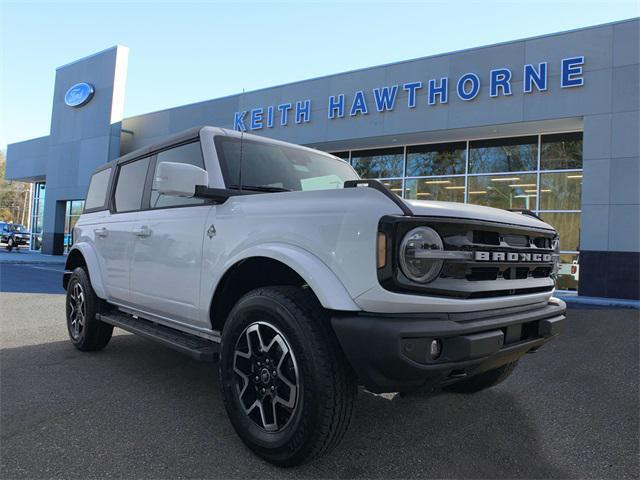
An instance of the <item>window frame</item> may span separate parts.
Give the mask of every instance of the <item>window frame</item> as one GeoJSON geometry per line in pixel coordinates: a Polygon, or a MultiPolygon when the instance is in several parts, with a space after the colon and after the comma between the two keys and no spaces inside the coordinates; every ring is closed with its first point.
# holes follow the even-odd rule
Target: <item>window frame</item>
{"type": "Polygon", "coordinates": [[[122,214],[136,212],[144,210],[143,206],[145,200],[145,196],[149,179],[150,166],[152,162],[152,157],[154,157],[156,153],[150,153],[132,159],[117,165],[117,171],[111,187],[111,193],[109,199],[110,204],[109,209],[111,214],[122,214]],[[116,211],[115,196],[122,168],[137,161],[142,161],[148,157],[149,161],[145,175],[145,180],[143,183],[143,193],[141,198],[140,207],[137,209],[122,211],[116,211]]]}
{"type": "MultiPolygon", "coordinates": [[[[231,180],[227,160],[224,156],[224,153],[221,153],[222,147],[219,142],[230,141],[241,141],[245,143],[261,145],[265,143],[258,140],[246,139],[239,139],[241,138],[225,135],[214,135],[213,139],[214,147],[216,151],[216,156],[220,169],[225,189],[230,189],[231,185],[235,185],[231,180]]],[[[342,162],[351,168],[355,173],[355,170],[349,160],[340,158],[330,153],[321,150],[317,150],[317,154],[322,155],[328,155],[330,159],[332,159],[337,162],[342,162]]]]}
{"type": "Polygon", "coordinates": [[[180,142],[153,152],[152,157],[150,161],[149,168],[145,182],[144,191],[142,201],[143,208],[139,211],[150,211],[170,209],[194,207],[200,207],[215,204],[214,200],[210,199],[203,199],[203,202],[199,204],[193,204],[173,205],[157,207],[151,207],[150,201],[153,184],[153,177],[154,177],[158,161],[158,157],[161,153],[193,143],[199,143],[202,162],[205,171],[208,171],[207,168],[201,141],[199,137],[180,142]]]}
{"type": "Polygon", "coordinates": [[[105,197],[104,203],[102,205],[92,208],[83,208],[81,215],[87,213],[91,213],[101,211],[110,210],[111,200],[111,193],[113,189],[114,177],[114,171],[115,169],[113,164],[109,163],[93,172],[90,178],[88,187],[84,197],[86,205],[86,199],[88,195],[90,184],[91,186],[91,181],[95,175],[107,169],[110,170],[105,197]]]}
{"type": "Polygon", "coordinates": [[[178,205],[150,208],[150,200],[154,174],[157,163],[158,154],[181,146],[193,143],[199,142],[205,171],[208,171],[200,137],[200,136],[181,141],[177,143],[154,150],[118,164],[116,174],[112,174],[112,179],[110,187],[109,204],[108,208],[111,214],[118,214],[144,211],[163,210],[168,209],[210,206],[215,203],[213,199],[206,199],[202,204],[184,205],[178,205]],[[143,187],[143,192],[140,209],[124,211],[119,212],[115,210],[115,193],[121,169],[128,164],[145,159],[149,157],[149,162],[143,187]]]}

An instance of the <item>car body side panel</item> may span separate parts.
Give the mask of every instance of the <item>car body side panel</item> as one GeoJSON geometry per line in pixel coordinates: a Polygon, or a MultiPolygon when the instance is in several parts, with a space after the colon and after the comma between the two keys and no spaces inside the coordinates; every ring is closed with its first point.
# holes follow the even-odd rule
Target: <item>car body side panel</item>
{"type": "Polygon", "coordinates": [[[205,239],[203,255],[203,300],[211,300],[215,287],[226,270],[241,259],[261,254],[282,261],[298,272],[310,285],[325,307],[335,309],[358,309],[351,299],[371,288],[377,280],[375,261],[375,243],[379,218],[386,213],[401,213],[399,209],[382,194],[372,189],[337,189],[339,190],[276,193],[233,197],[215,208],[215,214],[206,225],[215,225],[216,235],[209,239],[205,239]],[[349,298],[337,293],[343,288],[349,298]]]}

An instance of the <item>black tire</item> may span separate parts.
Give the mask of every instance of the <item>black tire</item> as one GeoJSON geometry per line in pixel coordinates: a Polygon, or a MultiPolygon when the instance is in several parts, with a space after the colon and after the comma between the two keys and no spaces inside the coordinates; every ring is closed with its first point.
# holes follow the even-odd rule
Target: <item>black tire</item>
{"type": "Polygon", "coordinates": [[[463,394],[475,393],[488,388],[498,385],[508,378],[514,370],[517,365],[517,361],[502,366],[471,377],[468,379],[460,381],[445,387],[445,390],[456,393],[465,393],[463,394]]]}
{"type": "Polygon", "coordinates": [[[14,246],[14,242],[13,238],[9,238],[7,244],[6,248],[9,252],[12,251],[12,250],[14,246]]]}
{"type": "Polygon", "coordinates": [[[342,352],[330,324],[329,317],[310,290],[299,287],[281,286],[261,288],[250,292],[241,298],[232,310],[223,329],[220,368],[220,383],[225,406],[231,422],[242,441],[259,456],[278,466],[293,466],[303,463],[329,451],[341,441],[349,425],[357,390],[356,379],[342,352]],[[263,367],[277,363],[279,367],[269,375],[268,368],[259,369],[261,358],[263,367]],[[290,409],[278,401],[280,397],[294,406],[290,409]],[[272,346],[269,350],[260,351],[260,344],[272,346]],[[285,348],[290,350],[290,354],[282,354],[285,348]],[[295,392],[288,384],[296,385],[295,392]],[[260,407],[253,406],[260,399],[260,407]],[[242,371],[252,372],[246,376],[242,371]]]}
{"type": "Polygon", "coordinates": [[[68,332],[72,343],[80,351],[95,351],[103,349],[109,343],[114,327],[97,319],[96,314],[104,310],[105,304],[94,292],[87,272],[81,267],[77,267],[72,274],[67,287],[66,300],[66,315],[68,332]],[[78,300],[80,292],[83,297],[82,301],[78,300]]]}

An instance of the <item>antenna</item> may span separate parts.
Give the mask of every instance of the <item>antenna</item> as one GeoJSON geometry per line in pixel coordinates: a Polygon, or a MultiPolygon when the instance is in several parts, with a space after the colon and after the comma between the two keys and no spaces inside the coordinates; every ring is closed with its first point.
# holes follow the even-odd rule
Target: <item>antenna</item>
{"type": "MultiPolygon", "coordinates": [[[[243,152],[243,142],[244,128],[243,124],[240,125],[242,125],[240,133],[241,133],[240,137],[239,170],[239,190],[242,190],[242,174],[243,152]]],[[[245,89],[243,87],[242,92],[242,94],[241,99],[244,100],[245,89]]]]}

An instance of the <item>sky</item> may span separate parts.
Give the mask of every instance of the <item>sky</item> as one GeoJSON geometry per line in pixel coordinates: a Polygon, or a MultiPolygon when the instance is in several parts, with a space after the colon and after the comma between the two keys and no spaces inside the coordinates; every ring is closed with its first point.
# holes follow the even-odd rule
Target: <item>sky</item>
{"type": "Polygon", "coordinates": [[[640,0],[594,0],[414,1],[252,1],[113,1],[109,2],[17,1],[0,0],[0,150],[6,151],[7,144],[49,134],[55,71],[57,67],[117,44],[129,47],[125,109],[126,117],[242,92],[345,71],[631,18],[640,16],[640,0]]]}

